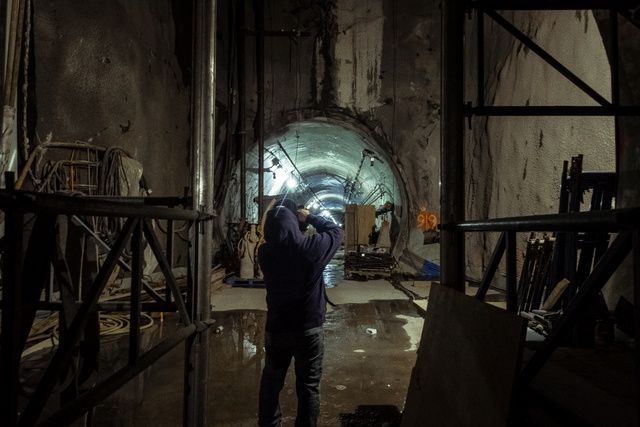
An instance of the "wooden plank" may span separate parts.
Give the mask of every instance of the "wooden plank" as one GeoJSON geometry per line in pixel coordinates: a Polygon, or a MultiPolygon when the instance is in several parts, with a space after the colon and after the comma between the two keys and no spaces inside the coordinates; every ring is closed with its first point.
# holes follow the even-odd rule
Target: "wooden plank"
{"type": "Polygon", "coordinates": [[[375,207],[372,205],[358,205],[356,211],[357,233],[357,244],[364,245],[368,245],[369,241],[369,236],[372,232],[372,228],[375,224],[375,207]]]}
{"type": "Polygon", "coordinates": [[[401,426],[406,427],[431,425],[442,427],[460,427],[507,426],[514,380],[520,366],[527,321],[515,315],[448,288],[433,284],[431,289],[424,328],[415,366],[413,370],[401,426]]]}
{"type": "Polygon", "coordinates": [[[344,241],[346,250],[355,250],[357,246],[357,235],[356,228],[357,230],[356,219],[356,205],[346,205],[344,222],[345,228],[345,237],[344,241]]]}

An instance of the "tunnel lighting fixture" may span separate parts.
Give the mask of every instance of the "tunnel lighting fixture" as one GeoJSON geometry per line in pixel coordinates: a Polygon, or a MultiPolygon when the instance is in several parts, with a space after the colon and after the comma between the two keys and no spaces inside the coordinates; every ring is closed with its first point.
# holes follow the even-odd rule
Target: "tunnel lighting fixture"
{"type": "Polygon", "coordinates": [[[298,186],[298,182],[293,178],[289,178],[286,183],[288,188],[290,189],[294,189],[298,186]]]}

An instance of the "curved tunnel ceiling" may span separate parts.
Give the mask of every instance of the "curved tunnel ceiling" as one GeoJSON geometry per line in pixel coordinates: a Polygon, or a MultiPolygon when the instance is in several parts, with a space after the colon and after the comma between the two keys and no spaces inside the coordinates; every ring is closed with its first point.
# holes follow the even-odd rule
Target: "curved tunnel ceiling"
{"type": "MultiPolygon", "coordinates": [[[[270,135],[265,140],[265,194],[273,196],[284,194],[294,198],[298,203],[313,207],[319,211],[342,212],[346,203],[371,204],[378,206],[387,201],[399,202],[400,194],[393,172],[381,149],[359,132],[346,125],[325,119],[319,118],[292,123],[281,131],[270,135]]],[[[257,168],[250,166],[257,164],[258,153],[256,148],[247,155],[248,174],[247,179],[250,201],[257,195],[257,168]]],[[[256,217],[254,204],[249,201],[249,216],[256,217]]]]}

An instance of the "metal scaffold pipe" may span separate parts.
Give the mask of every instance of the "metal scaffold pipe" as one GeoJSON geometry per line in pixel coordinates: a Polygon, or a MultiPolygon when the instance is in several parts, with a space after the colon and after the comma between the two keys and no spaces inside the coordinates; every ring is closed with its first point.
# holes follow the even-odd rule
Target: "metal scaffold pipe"
{"type": "MultiPolygon", "coordinates": [[[[442,56],[441,77],[442,81],[441,92],[442,113],[441,118],[441,163],[440,167],[441,185],[441,222],[446,225],[464,221],[465,200],[464,195],[464,158],[463,154],[464,128],[464,78],[463,69],[465,0],[450,0],[442,3],[442,56]]],[[[464,238],[462,233],[449,229],[443,229],[441,235],[441,284],[460,290],[464,290],[465,280],[464,238]]]]}
{"type": "Polygon", "coordinates": [[[257,89],[257,108],[255,120],[255,138],[258,145],[258,167],[259,171],[258,180],[258,221],[262,218],[265,209],[264,198],[264,122],[265,113],[264,111],[265,103],[265,92],[264,88],[265,72],[264,56],[265,42],[264,17],[264,0],[254,0],[254,8],[256,35],[256,67],[257,89]]]}
{"type": "MultiPolygon", "coordinates": [[[[195,0],[194,9],[193,73],[191,162],[193,209],[212,213],[214,201],[215,97],[216,91],[216,0],[195,0]]],[[[207,330],[192,335],[186,342],[186,356],[184,393],[185,397],[184,426],[199,426],[206,425],[206,413],[209,343],[207,330]]],[[[210,297],[209,292],[212,252],[212,221],[206,221],[192,228],[190,238],[192,285],[189,303],[190,311],[195,322],[206,322],[210,317],[210,297]]]]}

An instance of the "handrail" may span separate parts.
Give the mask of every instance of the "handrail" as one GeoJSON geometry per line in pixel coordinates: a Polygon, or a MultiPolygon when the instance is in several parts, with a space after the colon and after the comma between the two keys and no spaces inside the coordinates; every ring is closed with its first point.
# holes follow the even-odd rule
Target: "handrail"
{"type": "Polygon", "coordinates": [[[28,212],[43,212],[55,214],[80,215],[112,217],[131,217],[173,220],[203,221],[212,219],[215,215],[192,210],[171,208],[167,207],[148,205],[141,203],[139,198],[132,197],[132,201],[125,201],[126,198],[113,199],[78,196],[56,195],[41,193],[27,192],[16,190],[0,190],[0,209],[12,208],[28,212]]]}
{"type": "Polygon", "coordinates": [[[555,0],[516,1],[506,0],[471,0],[470,6],[476,8],[487,8],[501,10],[579,10],[610,9],[612,6],[621,9],[632,9],[638,6],[638,0],[619,0],[614,2],[603,0],[565,0],[561,1],[555,0]]]}
{"type": "Polygon", "coordinates": [[[594,211],[526,216],[488,219],[467,221],[455,224],[441,224],[440,229],[468,232],[497,231],[566,231],[602,231],[614,232],[628,230],[640,230],[640,207],[601,211],[594,211]]]}

